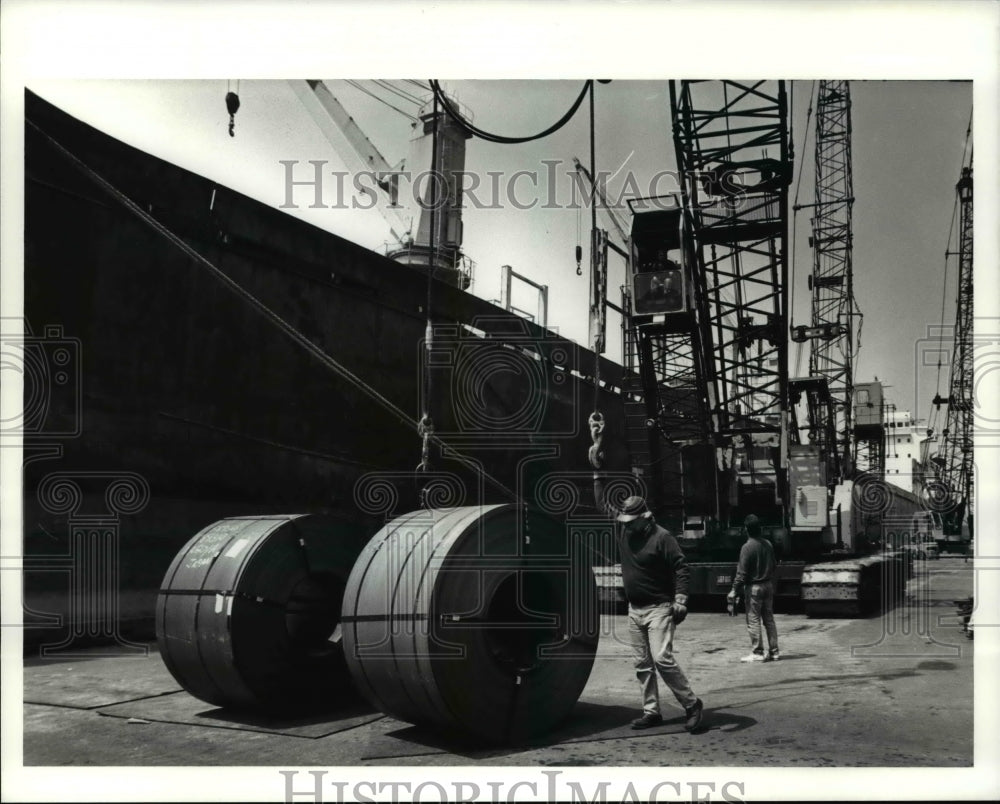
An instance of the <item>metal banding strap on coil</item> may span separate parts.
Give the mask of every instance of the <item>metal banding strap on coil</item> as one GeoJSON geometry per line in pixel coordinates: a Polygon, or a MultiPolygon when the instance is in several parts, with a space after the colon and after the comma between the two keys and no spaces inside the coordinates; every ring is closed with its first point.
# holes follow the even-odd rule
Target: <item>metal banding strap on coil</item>
{"type": "Polygon", "coordinates": [[[549,730],[572,710],[591,672],[598,642],[599,622],[597,591],[587,554],[571,541],[566,525],[513,504],[414,511],[390,522],[367,544],[348,579],[342,616],[345,658],[354,683],[376,708],[399,719],[485,743],[510,744],[549,730]]]}
{"type": "Polygon", "coordinates": [[[194,536],[174,559],[165,576],[156,606],[156,629],[160,653],[168,669],[185,690],[196,697],[219,706],[271,710],[306,705],[331,705],[344,698],[350,685],[338,629],[343,591],[354,561],[366,542],[365,533],[356,526],[327,517],[308,514],[230,518],[213,523],[194,536]]]}

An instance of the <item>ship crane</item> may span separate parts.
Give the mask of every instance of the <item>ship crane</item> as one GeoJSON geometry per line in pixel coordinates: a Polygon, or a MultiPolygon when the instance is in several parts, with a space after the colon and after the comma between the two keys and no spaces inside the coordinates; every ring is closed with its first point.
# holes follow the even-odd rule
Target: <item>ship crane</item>
{"type": "Polygon", "coordinates": [[[355,175],[355,186],[361,186],[375,195],[377,208],[388,224],[394,243],[386,252],[391,259],[431,272],[435,277],[465,289],[471,285],[473,264],[462,252],[462,176],[465,166],[465,144],[470,135],[428,101],[419,111],[407,158],[396,165],[390,163],[323,81],[316,80],[289,81],[294,91],[321,131],[355,175]],[[444,192],[443,201],[432,194],[444,192]],[[436,177],[443,177],[441,187],[436,177]]]}

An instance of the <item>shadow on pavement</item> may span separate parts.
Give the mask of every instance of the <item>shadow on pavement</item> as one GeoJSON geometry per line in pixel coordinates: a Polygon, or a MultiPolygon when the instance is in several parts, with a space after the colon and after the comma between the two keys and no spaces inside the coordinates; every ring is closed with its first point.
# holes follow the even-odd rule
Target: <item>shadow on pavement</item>
{"type": "Polygon", "coordinates": [[[366,703],[355,703],[351,705],[326,709],[314,712],[292,711],[287,714],[246,712],[227,708],[217,708],[199,712],[193,715],[197,718],[240,726],[260,728],[276,731],[289,731],[304,727],[318,725],[335,727],[345,721],[352,721],[356,719],[375,719],[384,716],[366,703]]]}
{"type": "Polygon", "coordinates": [[[725,711],[724,709],[706,709],[700,726],[693,734],[700,734],[715,730],[729,733],[741,731],[756,725],[758,721],[754,718],[725,711]]]}
{"type": "Polygon", "coordinates": [[[581,702],[577,702],[569,716],[552,731],[512,746],[493,747],[468,743],[460,736],[436,732],[415,725],[389,732],[385,736],[404,742],[392,755],[401,757],[415,754],[412,749],[416,748],[420,754],[430,750],[444,751],[468,758],[484,758],[507,756],[525,751],[566,742],[579,742],[597,739],[610,739],[625,735],[634,736],[643,733],[630,730],[631,721],[639,715],[637,708],[581,702]]]}
{"type": "Polygon", "coordinates": [[[355,700],[337,707],[318,707],[315,711],[295,710],[278,713],[262,713],[215,707],[182,691],[103,707],[96,710],[101,716],[206,727],[270,733],[286,736],[316,739],[382,719],[384,715],[363,702],[355,700]]]}
{"type": "MultiPolygon", "coordinates": [[[[490,747],[470,745],[457,736],[433,732],[422,727],[412,726],[389,732],[385,736],[393,739],[394,745],[378,757],[364,757],[368,759],[387,759],[441,752],[453,753],[471,759],[486,759],[509,756],[537,749],[563,744],[576,744],[621,739],[633,739],[670,736],[686,734],[683,715],[668,716],[660,726],[642,730],[631,730],[631,723],[639,714],[638,708],[578,702],[568,719],[549,733],[514,746],[490,747]]],[[[699,734],[714,730],[729,732],[740,731],[754,725],[758,722],[753,718],[716,709],[706,709],[702,723],[694,734],[699,734]]]]}

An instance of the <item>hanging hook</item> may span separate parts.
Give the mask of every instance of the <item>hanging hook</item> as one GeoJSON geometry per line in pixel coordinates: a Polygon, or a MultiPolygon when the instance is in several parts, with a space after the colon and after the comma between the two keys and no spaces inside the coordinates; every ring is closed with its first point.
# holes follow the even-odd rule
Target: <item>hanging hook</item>
{"type": "Polygon", "coordinates": [[[603,436],[605,425],[604,417],[600,412],[595,410],[589,417],[588,422],[592,440],[592,444],[588,449],[588,459],[592,467],[596,470],[600,470],[603,466],[605,455],[603,448],[603,436]]]}
{"type": "Polygon", "coordinates": [[[230,120],[228,130],[231,137],[235,137],[234,130],[234,117],[240,106],[240,101],[238,95],[232,91],[228,91],[225,98],[230,120]]]}

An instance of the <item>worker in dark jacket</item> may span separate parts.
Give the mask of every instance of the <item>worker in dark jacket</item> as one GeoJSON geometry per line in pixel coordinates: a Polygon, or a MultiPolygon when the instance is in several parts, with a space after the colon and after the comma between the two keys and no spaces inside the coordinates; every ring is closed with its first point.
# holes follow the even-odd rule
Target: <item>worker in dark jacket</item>
{"type": "Polygon", "coordinates": [[[759,518],[751,514],[744,519],[745,543],[742,547],[732,589],[727,597],[734,600],[742,590],[746,604],[746,616],[751,645],[751,653],[741,658],[744,663],[780,659],[778,640],[773,608],[774,601],[776,561],[771,543],[763,537],[759,518]],[[767,634],[768,652],[766,656],[762,639],[761,626],[762,621],[767,634]]]}
{"type": "Polygon", "coordinates": [[[657,672],[685,710],[687,731],[694,731],[701,722],[703,703],[692,691],[686,677],[673,656],[672,646],[675,629],[685,618],[689,572],[684,556],[674,536],[655,522],[642,497],[629,496],[619,511],[607,503],[599,473],[594,472],[594,492],[598,507],[619,522],[616,535],[621,557],[622,578],[628,606],[629,635],[634,657],[636,674],[641,686],[643,705],[643,715],[632,722],[632,729],[646,729],[664,722],[660,712],[657,679],[657,672]]]}

